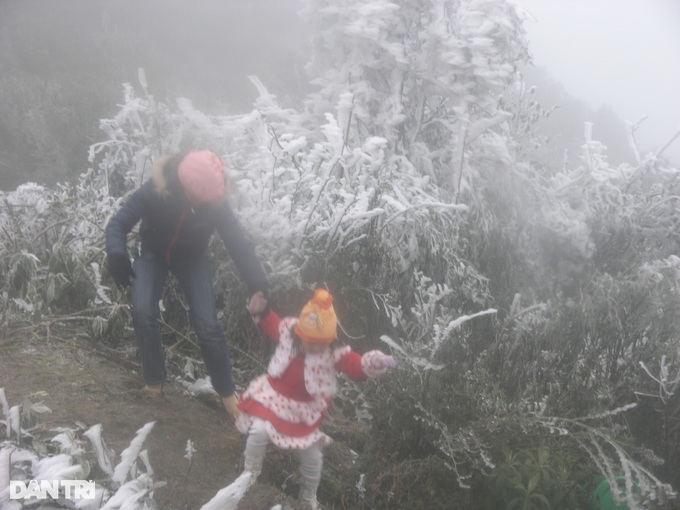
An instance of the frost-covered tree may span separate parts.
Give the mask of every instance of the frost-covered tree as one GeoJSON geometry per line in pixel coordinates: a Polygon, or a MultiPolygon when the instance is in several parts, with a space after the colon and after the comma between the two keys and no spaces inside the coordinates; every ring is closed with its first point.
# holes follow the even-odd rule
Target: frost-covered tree
{"type": "Polygon", "coordinates": [[[342,2],[306,1],[305,13],[314,29],[314,53],[307,67],[312,83],[321,87],[318,92],[310,95],[306,103],[308,110],[323,115],[342,98],[349,110],[338,120],[347,137],[381,136],[387,140],[390,154],[398,155],[417,168],[418,173],[432,176],[440,186],[458,193],[461,186],[465,164],[465,148],[488,130],[506,119],[509,114],[499,108],[499,97],[516,76],[517,66],[528,57],[527,44],[520,19],[511,4],[498,0],[445,1],[441,0],[381,1],[366,2],[350,0],[342,2]]]}

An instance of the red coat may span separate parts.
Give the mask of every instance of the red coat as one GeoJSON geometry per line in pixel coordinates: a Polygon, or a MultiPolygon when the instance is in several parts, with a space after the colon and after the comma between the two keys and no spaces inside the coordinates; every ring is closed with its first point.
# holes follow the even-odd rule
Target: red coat
{"type": "Polygon", "coordinates": [[[327,412],[327,407],[336,390],[335,381],[337,372],[344,373],[353,379],[360,380],[380,374],[369,365],[372,351],[362,356],[354,352],[348,347],[330,347],[327,352],[317,355],[294,352],[291,329],[296,322],[296,318],[281,318],[271,310],[259,323],[259,327],[268,337],[277,342],[277,349],[269,365],[267,374],[253,381],[242,397],[239,407],[244,414],[237,422],[237,426],[244,434],[249,428],[252,418],[256,417],[266,420],[272,442],[281,448],[304,448],[318,441],[329,443],[330,438],[318,430],[327,412]]]}

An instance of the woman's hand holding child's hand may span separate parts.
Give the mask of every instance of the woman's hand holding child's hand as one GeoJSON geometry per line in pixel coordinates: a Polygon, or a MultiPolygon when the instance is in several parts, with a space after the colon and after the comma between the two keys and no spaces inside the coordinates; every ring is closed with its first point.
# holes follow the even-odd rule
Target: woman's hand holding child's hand
{"type": "Polygon", "coordinates": [[[254,319],[258,319],[264,313],[268,306],[268,301],[263,291],[258,291],[252,295],[247,305],[247,309],[250,314],[254,319]]]}
{"type": "Polygon", "coordinates": [[[397,366],[396,362],[392,356],[386,355],[382,353],[378,353],[372,357],[371,362],[372,367],[376,369],[387,368],[393,368],[397,366]]]}

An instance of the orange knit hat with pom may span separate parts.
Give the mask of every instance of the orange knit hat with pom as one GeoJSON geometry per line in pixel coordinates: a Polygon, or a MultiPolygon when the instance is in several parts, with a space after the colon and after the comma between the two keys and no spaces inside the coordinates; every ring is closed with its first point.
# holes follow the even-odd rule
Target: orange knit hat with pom
{"type": "Polygon", "coordinates": [[[313,298],[305,305],[300,314],[298,322],[294,330],[297,335],[302,339],[308,342],[319,344],[327,344],[336,339],[336,335],[337,319],[333,305],[333,296],[324,289],[317,289],[314,294],[313,298]]]}
{"type": "Polygon", "coordinates": [[[222,159],[209,150],[189,152],[178,165],[178,177],[189,199],[196,203],[205,203],[217,201],[223,198],[227,192],[227,185],[225,165],[222,159]]]}

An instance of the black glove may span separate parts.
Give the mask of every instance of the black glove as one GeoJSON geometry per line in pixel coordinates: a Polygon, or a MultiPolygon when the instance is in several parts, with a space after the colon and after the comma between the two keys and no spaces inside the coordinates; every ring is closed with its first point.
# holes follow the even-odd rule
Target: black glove
{"type": "Polygon", "coordinates": [[[131,279],[136,276],[129,258],[125,255],[117,254],[108,256],[108,266],[109,272],[117,284],[122,287],[128,287],[131,283],[131,279]]]}

